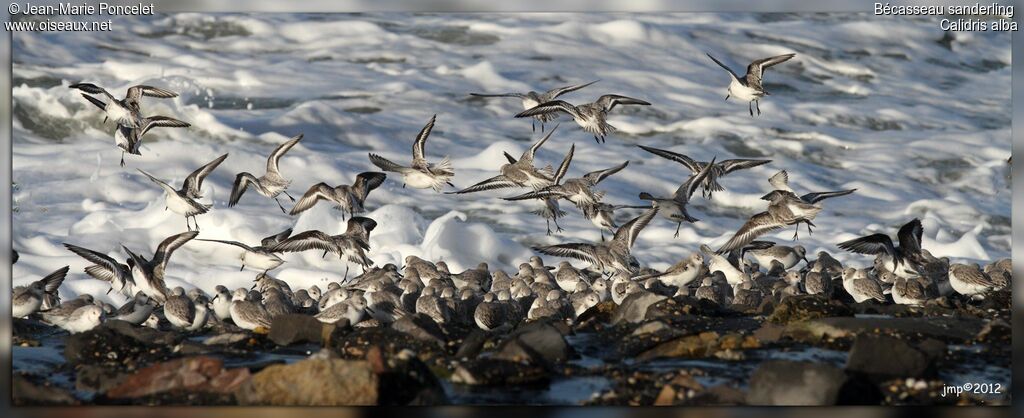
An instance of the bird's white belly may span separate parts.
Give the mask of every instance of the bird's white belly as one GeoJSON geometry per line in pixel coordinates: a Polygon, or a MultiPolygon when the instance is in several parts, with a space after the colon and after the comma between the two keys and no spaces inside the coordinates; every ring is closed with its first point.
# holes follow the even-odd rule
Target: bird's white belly
{"type": "Polygon", "coordinates": [[[213,302],[213,306],[214,312],[217,317],[222,320],[231,319],[231,301],[229,300],[222,301],[220,297],[217,300],[213,302]]]}
{"type": "Polygon", "coordinates": [[[12,314],[14,318],[22,318],[34,312],[39,309],[42,303],[42,299],[38,298],[33,298],[31,303],[25,303],[20,305],[16,305],[12,307],[12,314]]]}
{"type": "Polygon", "coordinates": [[[683,287],[694,281],[698,276],[700,272],[700,268],[693,267],[683,271],[666,274],[657,278],[663,284],[676,287],[683,287]]]}
{"type": "Polygon", "coordinates": [[[168,209],[175,213],[188,216],[192,212],[194,211],[194,208],[190,205],[183,199],[176,195],[166,194],[166,205],[168,209]]]}
{"type": "Polygon", "coordinates": [[[730,95],[742,101],[751,101],[759,99],[761,96],[757,91],[741,84],[737,80],[733,79],[728,88],[730,95]]]}
{"type": "Polygon", "coordinates": [[[761,267],[768,268],[771,266],[771,262],[776,260],[783,264],[784,268],[788,270],[799,262],[800,258],[791,252],[782,257],[775,257],[770,255],[764,254],[750,253],[761,267]]]}
{"type": "Polygon", "coordinates": [[[420,189],[431,188],[436,184],[438,180],[427,174],[419,171],[405,172],[403,176],[405,184],[410,187],[420,189]]]}
{"type": "Polygon", "coordinates": [[[659,212],[664,218],[675,221],[678,221],[683,219],[682,211],[679,205],[671,201],[666,200],[664,201],[659,201],[659,212]]]}
{"type": "Polygon", "coordinates": [[[271,270],[280,266],[283,262],[283,260],[277,257],[264,254],[246,251],[243,256],[242,260],[244,264],[258,270],[271,270]]]}
{"type": "Polygon", "coordinates": [[[118,124],[130,127],[137,127],[138,124],[127,109],[115,103],[108,103],[108,104],[105,110],[108,117],[118,123],[118,124]]]}

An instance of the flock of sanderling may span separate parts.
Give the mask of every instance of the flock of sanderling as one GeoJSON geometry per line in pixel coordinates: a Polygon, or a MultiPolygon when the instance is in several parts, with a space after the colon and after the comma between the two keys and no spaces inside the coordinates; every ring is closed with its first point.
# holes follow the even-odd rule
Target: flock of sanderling
{"type": "MultiPolygon", "coordinates": [[[[131,298],[119,309],[86,295],[61,303],[57,290],[70,269],[66,266],[31,284],[13,289],[13,316],[19,318],[34,315],[74,333],[91,329],[107,318],[192,332],[223,320],[245,329],[269,328],[274,317],[288,313],[306,313],[331,324],[344,319],[356,327],[385,324],[412,313],[425,314],[438,323],[473,323],[485,330],[505,329],[524,320],[551,317],[570,321],[606,299],[618,304],[633,293],[652,292],[672,296],[687,295],[724,304],[758,306],[762,299],[807,293],[840,299],[847,292],[857,303],[870,300],[916,305],[956,292],[969,297],[983,297],[986,292],[1007,287],[1012,275],[1008,258],[985,266],[953,264],[922,249],[922,223],[914,218],[898,230],[895,240],[881,232],[837,244],[840,249],[876,257],[871,268],[845,267],[823,250],[812,262],[803,247],[756,240],[762,235],[789,226],[807,226],[809,234],[825,199],[848,195],[856,190],[797,193],[789,186],[789,174],[783,170],[769,178],[768,209],[749,218],[724,245],[715,251],[706,245],[663,272],[641,267],[630,249],[643,229],[658,215],[677,224],[699,222],[686,209],[698,188],[706,200],[722,189],[722,178],[736,171],[766,164],[771,160],[731,159],[702,162],[673,151],[641,146],[647,152],[682,164],[690,174],[673,194],[661,197],[644,191],[638,197],[650,205],[618,206],[602,202],[603,192],[594,189],[600,182],[626,168],[629,161],[577,177],[567,177],[576,144],[571,145],[559,167],[536,168],[535,155],[557,129],[556,125],[518,158],[508,154],[497,175],[451,194],[463,194],[508,188],[532,189],[504,200],[539,200],[542,208],[534,212],[561,231],[557,220],[565,215],[558,202],[569,201],[601,230],[600,242],[568,243],[534,248],[541,254],[590,262],[591,266],[579,270],[563,260],[555,268],[534,255],[512,276],[501,270],[491,271],[486,263],[462,272],[451,272],[444,261],[433,262],[409,255],[401,268],[392,264],[377,268],[367,255],[376,221],[361,216],[370,193],[387,179],[382,172],[359,172],[351,184],[315,183],[297,201],[286,191],[291,182],[279,170],[280,159],[303,139],[301,133],[275,148],[268,157],[265,173],[259,177],[245,171],[236,176],[227,206],[235,206],[248,188],[276,201],[283,213],[298,214],[325,200],[336,207],[347,222],[347,232],[333,236],[314,229],[292,235],[291,229],[266,237],[258,245],[220,239],[197,239],[241,248],[241,267],[258,271],[252,289],[218,287],[212,298],[199,289],[167,288],[164,280],[172,252],[199,236],[197,217],[213,208],[201,202],[203,180],[228,157],[226,153],[192,172],[178,189],[140,169],[139,171],[165,191],[166,208],[185,217],[188,231],[164,239],[149,259],[125,247],[126,265],[105,254],[68,243],[64,247],[91,263],[84,273],[110,284],[110,290],[131,298]],[[362,274],[339,283],[294,290],[287,283],[268,274],[283,263],[280,253],[313,250],[361,266],[362,274]],[[647,209],[621,226],[614,223],[612,212],[625,208],[647,209]],[[289,213],[278,198],[282,193],[295,203],[289,213]]],[[[614,94],[603,95],[593,102],[576,106],[558,97],[591,86],[597,81],[540,92],[472,95],[521,98],[524,110],[515,117],[530,117],[544,126],[565,112],[599,143],[616,130],[606,118],[617,105],[650,105],[647,101],[614,94]]],[[[164,116],[142,116],[141,97],[172,98],[178,94],[161,88],[134,85],[121,100],[92,83],[71,84],[116,123],[115,143],[124,153],[138,155],[142,138],[152,127],[186,127],[190,124],[164,116]]],[[[403,186],[440,192],[456,174],[448,157],[429,163],[425,145],[436,120],[433,116],[413,142],[412,160],[408,167],[371,153],[368,160],[383,171],[401,174],[403,186]]],[[[753,61],[741,77],[709,54],[710,59],[730,72],[729,97],[747,102],[751,117],[760,99],[768,95],[761,82],[766,69],[795,57],[793,53],[753,61]]]]}

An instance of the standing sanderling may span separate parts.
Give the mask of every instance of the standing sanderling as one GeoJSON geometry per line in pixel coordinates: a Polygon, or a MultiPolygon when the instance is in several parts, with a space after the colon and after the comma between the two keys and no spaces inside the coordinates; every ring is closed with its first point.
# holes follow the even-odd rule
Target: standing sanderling
{"type": "Polygon", "coordinates": [[[63,282],[69,270],[68,265],[53,272],[39,280],[31,283],[27,286],[18,286],[13,289],[12,298],[12,312],[14,318],[23,318],[41,309],[46,310],[60,304],[57,294],[58,289],[63,282]]]}

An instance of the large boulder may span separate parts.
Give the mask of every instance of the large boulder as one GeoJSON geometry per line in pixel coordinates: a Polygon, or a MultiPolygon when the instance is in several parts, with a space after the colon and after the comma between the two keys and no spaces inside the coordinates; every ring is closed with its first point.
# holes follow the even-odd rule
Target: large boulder
{"type": "Polygon", "coordinates": [[[853,317],[854,311],[842,302],[828,299],[818,295],[799,295],[785,298],[776,305],[772,313],[767,317],[768,321],[781,324],[812,319],[832,317],[853,317]]]}
{"type": "Polygon", "coordinates": [[[440,405],[448,403],[446,396],[440,382],[427,365],[418,358],[409,350],[403,350],[393,356],[385,358],[385,352],[373,346],[368,352],[366,358],[374,372],[378,375],[380,384],[378,404],[383,405],[440,405]]]}
{"type": "Polygon", "coordinates": [[[27,378],[19,374],[12,374],[11,399],[13,406],[42,406],[71,405],[78,404],[78,401],[65,390],[45,383],[37,385],[33,383],[27,378]]]}
{"type": "Polygon", "coordinates": [[[776,405],[797,406],[836,405],[841,390],[847,379],[845,373],[837,367],[821,363],[775,360],[763,362],[752,374],[749,383],[749,390],[746,398],[748,405],[776,405]]]}
{"type": "Polygon", "coordinates": [[[313,317],[308,315],[289,313],[275,317],[272,321],[268,338],[276,344],[282,346],[305,342],[316,343],[320,343],[323,333],[323,325],[320,321],[313,317]]]}
{"type": "MultiPolygon", "coordinates": [[[[890,336],[865,334],[857,337],[850,351],[846,366],[847,371],[865,376],[871,380],[877,382],[898,378],[909,378],[929,377],[935,374],[932,357],[924,350],[919,349],[904,340],[890,336]]],[[[941,350],[927,350],[936,352],[941,350]]]]}
{"type": "Polygon", "coordinates": [[[568,344],[559,328],[549,323],[538,321],[524,326],[512,334],[499,345],[493,357],[499,359],[514,361],[525,361],[537,365],[549,367],[563,363],[574,355],[572,347],[568,344]]]}
{"type": "Polygon", "coordinates": [[[247,368],[224,369],[221,359],[204,356],[196,356],[172,360],[147,367],[125,377],[115,386],[106,391],[105,396],[112,399],[121,398],[138,398],[172,391],[197,392],[205,392],[223,394],[231,394],[251,376],[247,368]]]}
{"type": "Polygon", "coordinates": [[[378,401],[379,380],[368,361],[359,360],[321,359],[309,359],[286,365],[272,365],[255,374],[235,392],[236,398],[241,405],[313,406],[375,405],[378,401]]]}
{"type": "Polygon", "coordinates": [[[421,313],[403,316],[397,320],[392,324],[391,328],[397,331],[402,332],[410,336],[419,340],[435,344],[443,349],[446,344],[446,337],[441,327],[428,316],[421,313]]]}
{"type": "Polygon", "coordinates": [[[181,338],[169,332],[163,332],[133,325],[124,321],[115,320],[104,323],[88,331],[71,335],[66,338],[64,355],[70,365],[88,364],[101,366],[109,368],[130,370],[175,356],[173,348],[181,338]]]}
{"type": "Polygon", "coordinates": [[[472,386],[499,386],[504,387],[516,385],[527,385],[542,384],[549,381],[548,372],[542,367],[528,363],[490,358],[473,360],[459,364],[452,375],[450,380],[454,383],[472,386]]]}

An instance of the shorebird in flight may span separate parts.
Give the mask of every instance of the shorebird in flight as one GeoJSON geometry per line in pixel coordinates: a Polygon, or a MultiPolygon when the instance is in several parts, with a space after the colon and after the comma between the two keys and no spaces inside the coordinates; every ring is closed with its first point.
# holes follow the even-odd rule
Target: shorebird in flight
{"type": "Polygon", "coordinates": [[[412,151],[413,159],[410,167],[402,166],[371,152],[368,157],[372,163],[385,171],[400,173],[403,177],[403,187],[408,186],[419,189],[431,188],[438,193],[445,184],[452,185],[449,180],[455,175],[450,159],[446,156],[436,165],[427,162],[425,156],[425,143],[436,121],[436,115],[434,115],[421,131],[414,142],[412,151]]]}
{"type": "Polygon", "coordinates": [[[606,178],[622,170],[628,165],[629,161],[613,167],[588,173],[579,178],[571,178],[560,183],[559,181],[563,178],[574,155],[574,145],[573,145],[555,175],[555,184],[535,191],[503,199],[512,201],[542,198],[563,198],[573,203],[578,207],[596,204],[604,196],[604,192],[594,191],[593,187],[606,178]]]}
{"type": "Polygon", "coordinates": [[[621,226],[610,240],[592,244],[588,243],[575,243],[559,244],[532,248],[540,253],[554,256],[572,258],[589,262],[600,271],[609,271],[622,274],[631,275],[639,270],[639,262],[630,254],[631,248],[639,234],[658,212],[658,207],[653,207],[644,213],[621,226]]]}
{"type": "Polygon", "coordinates": [[[530,187],[537,190],[554,184],[554,173],[552,167],[548,166],[539,170],[534,167],[534,161],[537,150],[544,144],[557,129],[558,125],[522,154],[518,160],[506,152],[505,156],[509,163],[501,166],[499,175],[490,178],[458,191],[445,193],[452,194],[460,194],[514,187],[530,187]]]}
{"type": "Polygon", "coordinates": [[[152,116],[141,118],[139,127],[130,127],[119,125],[114,132],[115,145],[122,150],[120,164],[123,168],[125,164],[124,159],[125,153],[133,155],[142,155],[139,150],[142,140],[142,136],[154,128],[160,127],[186,128],[191,126],[190,124],[173,118],[162,116],[152,116]]]}
{"type": "Polygon", "coordinates": [[[303,138],[303,134],[299,134],[277,147],[268,158],[265,174],[258,178],[247,172],[240,173],[236,176],[228,204],[229,208],[235,206],[242,195],[251,184],[259,194],[275,200],[283,213],[288,213],[277,197],[281,192],[294,202],[295,200],[286,190],[292,181],[283,177],[279,170],[279,162],[282,156],[299,142],[303,138]]]}
{"type": "MultiPolygon", "coordinates": [[[[512,93],[494,94],[470,93],[471,96],[482,97],[512,97],[520,99],[524,110],[530,109],[540,104],[552,101],[564,94],[581,89],[595,83],[600,80],[596,80],[589,83],[560,87],[541,93],[530,91],[526,93],[512,93]]],[[[537,121],[540,122],[543,132],[545,123],[556,118],[558,114],[552,114],[541,114],[534,116],[533,130],[535,131],[537,121]]]]}
{"type": "Polygon", "coordinates": [[[348,211],[349,217],[364,211],[363,205],[369,193],[380,186],[386,178],[386,174],[379,172],[364,172],[357,175],[355,182],[351,185],[340,185],[332,187],[322,182],[312,186],[307,191],[297,202],[293,207],[290,214],[295,215],[311,208],[321,200],[333,202],[336,208],[342,212],[342,220],[346,219],[344,213],[348,211]]]}
{"type": "Polygon", "coordinates": [[[876,255],[881,257],[882,265],[886,270],[894,273],[901,278],[918,277],[923,270],[924,259],[921,243],[923,232],[923,228],[919,219],[915,218],[901,227],[897,233],[899,247],[895,246],[891,238],[887,234],[878,233],[842,242],[836,245],[840,248],[854,253],[876,255]]]}
{"type": "Polygon", "coordinates": [[[203,180],[222,162],[227,158],[228,154],[225,154],[190,173],[180,189],[175,189],[167,183],[140,169],[139,171],[163,189],[165,193],[166,208],[185,217],[188,230],[192,230],[189,219],[196,221],[195,226],[197,231],[199,228],[195,217],[199,214],[204,214],[213,206],[197,202],[202,196],[201,187],[203,180]]]}
{"type": "MultiPolygon", "coordinates": [[[[748,169],[769,163],[772,160],[742,159],[727,159],[714,164],[711,171],[702,183],[704,196],[709,199],[712,197],[713,192],[726,190],[718,182],[719,178],[738,170],[748,169]]],[[[687,167],[691,172],[695,174],[701,171],[709,163],[697,161],[685,155],[670,151],[646,146],[642,145],[638,145],[641,149],[664,158],[677,162],[687,167]]]]}
{"type": "MultiPolygon", "coordinates": [[[[762,197],[761,199],[771,201],[766,211],[754,215],[745,223],[739,229],[732,238],[721,247],[717,252],[722,253],[741,248],[760,236],[789,225],[798,225],[806,222],[809,226],[813,226],[812,221],[822,209],[820,205],[804,201],[790,191],[775,190],[762,197]]],[[[798,236],[794,234],[794,240],[798,236]]]]}
{"type": "Polygon", "coordinates": [[[752,105],[757,106],[757,114],[761,114],[759,107],[759,100],[763,97],[770,94],[763,88],[762,81],[764,70],[770,67],[786,61],[794,57],[796,54],[785,54],[757,60],[748,65],[746,74],[742,78],[731,69],[709,54],[707,54],[713,61],[727,71],[731,77],[726,100],[731,96],[735,96],[738,100],[748,101],[748,109],[751,116],[755,115],[752,105]]]}
{"type": "Polygon", "coordinates": [[[692,217],[686,210],[687,205],[696,189],[702,184],[714,167],[716,167],[714,158],[710,163],[705,164],[703,169],[692,175],[684,182],[680,185],[671,197],[656,197],[646,192],[640,192],[639,199],[651,201],[654,206],[661,208],[660,214],[667,219],[677,222],[677,228],[674,237],[678,237],[682,222],[688,222],[693,223],[699,220],[692,217]]]}
{"type": "MultiPolygon", "coordinates": [[[[350,218],[347,223],[347,228],[344,233],[332,236],[317,230],[305,231],[290,237],[270,247],[270,251],[277,252],[297,252],[311,250],[324,250],[324,258],[329,253],[335,253],[340,259],[360,265],[364,271],[375,263],[367,257],[365,252],[369,250],[369,234],[377,226],[376,222],[368,218],[356,216],[350,218]]],[[[347,277],[349,269],[346,264],[345,279],[347,277]]]]}
{"type": "Polygon", "coordinates": [[[252,247],[241,242],[228,240],[200,239],[195,239],[199,241],[214,242],[236,246],[245,250],[240,257],[242,263],[239,271],[243,270],[246,266],[249,266],[266,273],[280,266],[285,261],[269,248],[287,239],[290,235],[293,229],[289,228],[283,232],[264,238],[259,246],[252,247]]]}
{"type": "Polygon", "coordinates": [[[144,96],[160,98],[171,98],[178,97],[177,93],[161,88],[143,85],[138,85],[128,88],[126,96],[122,99],[118,99],[102,88],[90,83],[78,83],[69,85],[69,88],[77,89],[83,92],[82,96],[105,112],[104,123],[108,119],[112,119],[119,125],[134,128],[142,128],[142,120],[140,104],[140,99],[144,96]],[[104,95],[109,101],[105,102],[91,95],[104,95]]]}
{"type": "Polygon", "coordinates": [[[583,130],[594,135],[595,140],[599,143],[604,142],[606,135],[617,129],[606,121],[607,113],[612,110],[618,105],[650,105],[650,103],[642,100],[619,95],[609,94],[601,96],[594,102],[576,106],[561,100],[554,100],[542,103],[536,106],[518,113],[515,117],[519,118],[526,117],[535,117],[541,115],[550,115],[562,112],[569,114],[583,130]]]}
{"type": "Polygon", "coordinates": [[[140,255],[134,253],[122,244],[123,249],[129,256],[130,271],[136,288],[162,305],[170,294],[165,284],[165,270],[170,258],[174,251],[198,235],[198,231],[189,231],[169,237],[160,243],[152,258],[148,260],[140,255]]]}
{"type": "Polygon", "coordinates": [[[111,287],[107,292],[109,294],[111,290],[131,298],[136,292],[135,287],[135,282],[132,276],[131,267],[132,261],[128,260],[128,265],[122,264],[107,255],[88,249],[70,244],[64,243],[63,245],[69,250],[93,264],[84,269],[85,273],[89,276],[109,283],[111,287]]]}

